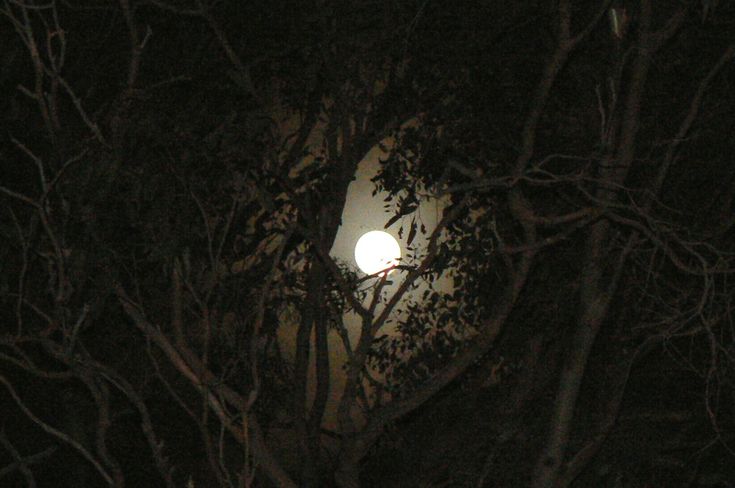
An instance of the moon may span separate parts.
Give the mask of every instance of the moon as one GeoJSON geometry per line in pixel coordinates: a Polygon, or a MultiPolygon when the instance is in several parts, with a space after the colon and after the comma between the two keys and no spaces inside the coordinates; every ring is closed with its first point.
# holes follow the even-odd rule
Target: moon
{"type": "Polygon", "coordinates": [[[371,275],[387,268],[397,265],[401,256],[401,250],[399,245],[395,238],[386,232],[380,231],[370,231],[361,236],[355,247],[355,259],[358,266],[366,275],[371,275]]]}

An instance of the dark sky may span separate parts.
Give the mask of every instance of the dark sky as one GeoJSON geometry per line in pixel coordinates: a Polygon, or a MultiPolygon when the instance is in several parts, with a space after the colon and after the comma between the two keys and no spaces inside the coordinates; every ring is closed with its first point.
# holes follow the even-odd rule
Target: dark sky
{"type": "Polygon", "coordinates": [[[271,486],[724,487],[735,482],[733,305],[735,58],[735,3],[719,1],[510,2],[374,1],[253,2],[181,0],[25,3],[12,0],[0,5],[0,227],[0,451],[0,486],[247,486],[271,486]],[[387,283],[362,279],[352,265],[352,248],[361,231],[383,228],[388,219],[407,259],[387,283]],[[370,305],[377,288],[384,298],[370,305]]]}

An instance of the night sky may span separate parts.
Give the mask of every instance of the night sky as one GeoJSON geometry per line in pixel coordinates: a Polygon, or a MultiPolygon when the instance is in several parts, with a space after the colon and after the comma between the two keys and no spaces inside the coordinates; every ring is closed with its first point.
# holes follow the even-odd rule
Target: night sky
{"type": "Polygon", "coordinates": [[[3,0],[0,4],[0,398],[0,487],[335,487],[725,488],[735,486],[735,4],[718,0],[543,0],[526,2],[411,0],[265,2],[220,0],[3,0]],[[401,246],[401,260],[390,275],[367,275],[357,268],[353,248],[363,232],[388,231],[401,246]]]}

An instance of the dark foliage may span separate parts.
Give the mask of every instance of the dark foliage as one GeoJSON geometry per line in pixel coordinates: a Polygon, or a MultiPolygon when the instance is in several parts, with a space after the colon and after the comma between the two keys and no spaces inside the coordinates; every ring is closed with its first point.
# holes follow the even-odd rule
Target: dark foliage
{"type": "Polygon", "coordinates": [[[4,486],[487,486],[716,487],[735,483],[735,329],[733,323],[735,152],[735,4],[714,1],[515,2],[377,1],[249,2],[185,0],[94,2],[7,0],[0,8],[0,257],[0,483],[4,486]],[[359,162],[375,147],[383,148],[373,196],[395,215],[383,225],[400,235],[407,253],[391,275],[366,277],[330,254],[359,162]],[[436,224],[421,209],[437,200],[443,210],[436,224]]]}

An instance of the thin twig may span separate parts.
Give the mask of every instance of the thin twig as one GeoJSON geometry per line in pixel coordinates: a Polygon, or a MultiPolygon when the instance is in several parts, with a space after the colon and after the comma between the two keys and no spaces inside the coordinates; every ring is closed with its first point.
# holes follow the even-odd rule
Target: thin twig
{"type": "Polygon", "coordinates": [[[4,385],[19,408],[26,416],[29,419],[37,425],[43,430],[49,434],[74,448],[86,459],[92,464],[108,485],[113,486],[114,483],[111,477],[91,453],[78,442],[65,433],[58,430],[44,422],[29,410],[20,398],[11,384],[4,376],[0,375],[0,382],[4,385]]]}

